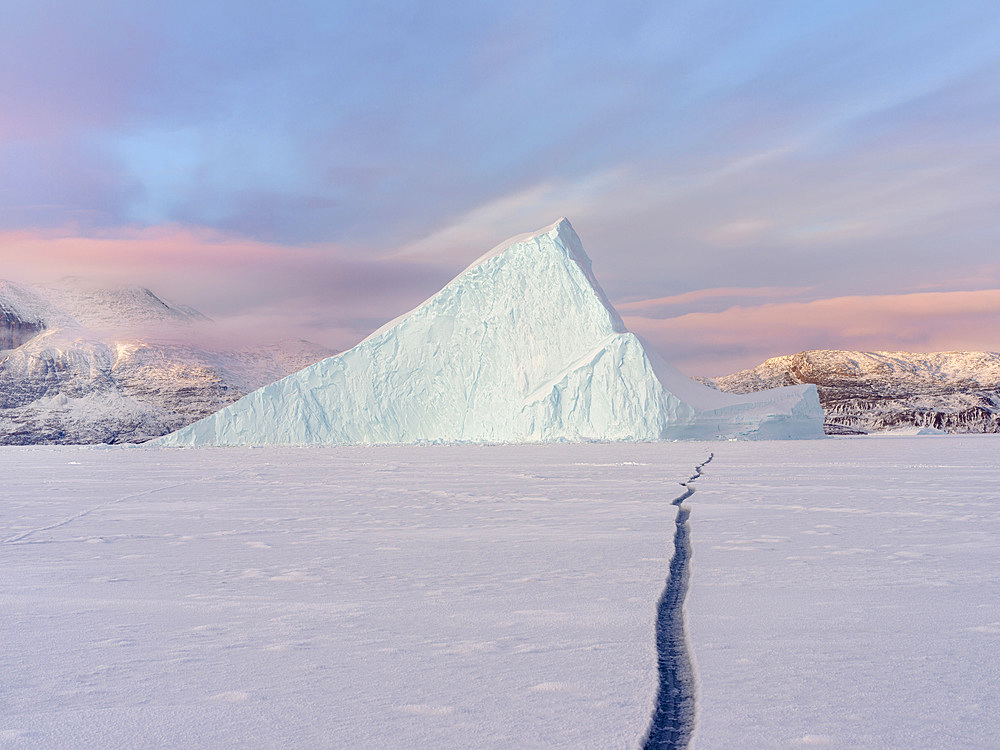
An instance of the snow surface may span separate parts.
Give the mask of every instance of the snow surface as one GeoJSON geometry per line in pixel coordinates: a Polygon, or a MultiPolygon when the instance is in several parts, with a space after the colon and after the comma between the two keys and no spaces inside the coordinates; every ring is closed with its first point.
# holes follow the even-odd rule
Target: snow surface
{"type": "Polygon", "coordinates": [[[144,287],[105,287],[95,286],[78,279],[66,279],[62,283],[45,286],[31,286],[0,279],[0,309],[16,314],[21,320],[43,324],[46,328],[85,329],[90,331],[119,332],[140,329],[147,331],[152,327],[174,328],[208,320],[204,315],[188,307],[169,304],[144,287]]]}
{"type": "Polygon", "coordinates": [[[695,748],[1000,748],[1000,443],[994,436],[932,437],[857,438],[778,444],[729,443],[719,447],[691,499],[692,575],[687,601],[688,625],[700,686],[695,748]]]}
{"type": "Polygon", "coordinates": [[[150,448],[12,447],[0,449],[4,485],[0,516],[1,672],[4,678],[0,738],[11,748],[92,747],[636,748],[647,730],[656,689],[654,617],[672,549],[678,482],[714,451],[687,502],[692,546],[687,628],[699,683],[695,748],[995,748],[1000,731],[1000,461],[995,437],[945,437],[779,442],[275,448],[162,451],[150,448]]]}
{"type": "Polygon", "coordinates": [[[175,451],[135,448],[15,447],[0,449],[0,470],[4,474],[0,558],[3,579],[0,666],[4,679],[0,732],[11,747],[194,748],[243,747],[356,748],[597,748],[634,747],[646,730],[657,686],[652,621],[670,553],[676,485],[707,453],[704,445],[592,445],[230,449],[175,451]]]}
{"type": "Polygon", "coordinates": [[[724,394],[697,384],[651,354],[624,325],[598,285],[581,242],[565,218],[534,234],[522,235],[490,251],[420,307],[382,327],[356,347],[252,393],[236,403],[159,441],[161,445],[384,444],[424,442],[478,442],[511,443],[569,440],[654,440],[678,438],[781,438],[822,436],[823,415],[814,386],[797,386],[743,396],[724,394]]]}
{"type": "Polygon", "coordinates": [[[872,436],[877,437],[884,436],[888,437],[899,436],[937,436],[949,434],[946,431],[931,427],[905,427],[889,430],[885,430],[872,436]]]}
{"type": "Polygon", "coordinates": [[[90,330],[113,331],[136,329],[147,331],[152,327],[160,326],[171,328],[209,320],[206,316],[190,307],[167,303],[145,287],[107,287],[90,284],[80,279],[69,278],[60,283],[37,288],[60,312],[67,314],[79,325],[90,330]]]}

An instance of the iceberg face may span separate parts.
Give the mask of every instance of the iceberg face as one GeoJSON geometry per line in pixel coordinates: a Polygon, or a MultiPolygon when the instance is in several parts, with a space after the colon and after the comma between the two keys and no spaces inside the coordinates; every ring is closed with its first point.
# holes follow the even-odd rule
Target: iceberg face
{"type": "Polygon", "coordinates": [[[624,325],[598,285],[580,241],[566,219],[533,234],[520,236],[486,254],[420,307],[387,324],[352,349],[253,392],[236,403],[159,441],[163,445],[379,444],[425,442],[513,442],[740,437],[821,437],[822,412],[813,387],[796,387],[743,396],[721,393],[697,384],[658,361],[624,325]]]}

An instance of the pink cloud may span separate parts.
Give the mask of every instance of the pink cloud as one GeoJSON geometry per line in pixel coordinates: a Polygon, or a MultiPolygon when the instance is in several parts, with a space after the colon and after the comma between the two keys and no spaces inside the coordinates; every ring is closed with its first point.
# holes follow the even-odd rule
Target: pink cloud
{"type": "Polygon", "coordinates": [[[450,269],[375,256],[360,248],[331,244],[296,246],[235,238],[210,229],[176,226],[129,228],[85,237],[66,230],[43,230],[0,233],[0,277],[28,283],[49,283],[68,276],[78,276],[97,283],[146,286],[168,300],[190,305],[220,322],[220,329],[245,339],[306,338],[339,350],[350,346],[383,323],[413,307],[438,290],[449,279],[450,269]]]}
{"type": "MultiPolygon", "coordinates": [[[[452,264],[436,265],[403,257],[379,257],[362,248],[331,244],[295,246],[236,238],[214,230],[173,225],[148,228],[129,228],[84,237],[67,230],[43,230],[0,233],[0,275],[18,282],[42,283],[76,275],[100,282],[148,286],[164,298],[191,305],[217,320],[227,335],[252,339],[300,337],[339,349],[348,348],[387,320],[407,311],[440,289],[460,269],[452,264]]],[[[1000,289],[840,297],[803,302],[787,300],[809,290],[805,287],[720,287],[619,305],[628,327],[645,337],[669,359],[690,374],[722,374],[758,364],[768,357],[814,348],[929,351],[963,349],[1000,350],[1000,289]],[[664,316],[706,300],[745,302],[721,311],[664,316]],[[762,297],[786,301],[752,304],[762,297]]]]}
{"type": "Polygon", "coordinates": [[[664,308],[688,304],[714,298],[754,298],[759,297],[772,298],[789,297],[808,291],[811,287],[784,287],[771,286],[767,287],[723,287],[697,290],[680,294],[651,299],[640,300],[615,304],[616,309],[625,316],[630,313],[638,315],[654,313],[664,308]]]}
{"type": "Polygon", "coordinates": [[[84,236],[67,229],[10,231],[0,234],[0,256],[5,268],[38,280],[52,279],[68,275],[97,276],[110,279],[134,279],[137,273],[141,275],[186,269],[218,270],[248,262],[256,262],[291,254],[308,255],[308,251],[249,240],[233,238],[212,230],[168,225],[144,228],[126,228],[84,236]]]}
{"type": "Polygon", "coordinates": [[[1000,288],[975,291],[933,292],[893,295],[839,297],[805,302],[786,302],[747,307],[739,306],[719,312],[699,312],[659,319],[633,314],[624,316],[628,326],[651,342],[669,359],[690,374],[722,374],[758,364],[769,357],[810,349],[830,348],[864,350],[938,351],[943,350],[1000,350],[1000,288]]]}

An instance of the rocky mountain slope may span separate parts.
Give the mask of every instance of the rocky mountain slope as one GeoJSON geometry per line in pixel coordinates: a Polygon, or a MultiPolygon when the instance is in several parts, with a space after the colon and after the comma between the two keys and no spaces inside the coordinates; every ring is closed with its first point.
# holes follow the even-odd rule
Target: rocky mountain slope
{"type": "Polygon", "coordinates": [[[825,413],[825,430],[832,434],[853,434],[884,431],[910,427],[930,427],[952,433],[1000,433],[1000,352],[949,352],[927,353],[817,350],[773,358],[752,369],[704,381],[726,392],[747,393],[783,385],[809,383],[816,384],[825,413]]]}
{"type": "Polygon", "coordinates": [[[52,287],[33,287],[0,280],[0,444],[141,442],[174,430],[214,412],[259,387],[298,370],[334,353],[310,342],[294,341],[253,348],[221,347],[205,343],[212,322],[193,309],[165,302],[146,288],[96,288],[75,281],[52,287]]]}

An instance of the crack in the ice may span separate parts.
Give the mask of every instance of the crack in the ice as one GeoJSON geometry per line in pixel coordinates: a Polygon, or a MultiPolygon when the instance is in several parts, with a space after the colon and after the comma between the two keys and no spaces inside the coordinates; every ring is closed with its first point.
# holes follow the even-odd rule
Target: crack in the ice
{"type": "Polygon", "coordinates": [[[644,750],[683,750],[688,747],[695,725],[696,690],[693,665],[686,636],[683,607],[689,584],[689,563],[691,555],[690,531],[688,524],[690,509],[682,504],[696,492],[691,485],[702,475],[703,468],[715,457],[711,453],[708,458],[696,467],[693,475],[682,485],[686,490],[671,503],[677,507],[674,550],[665,587],[657,606],[656,642],[658,658],[659,686],[654,712],[643,745],[644,750]]]}
{"type": "Polygon", "coordinates": [[[149,489],[125,495],[85,509],[77,513],[45,526],[30,528],[0,541],[0,545],[22,544],[26,538],[34,534],[63,527],[92,513],[127,501],[163,491],[201,482],[214,480],[236,475],[240,471],[231,471],[215,476],[188,480],[178,483],[149,489]]]}
{"type": "Polygon", "coordinates": [[[186,482],[179,484],[156,488],[120,497],[83,510],[71,516],[62,519],[49,525],[28,529],[20,533],[0,541],[4,545],[21,543],[25,539],[33,534],[56,529],[67,525],[94,512],[128,500],[133,499],[164,490],[174,488],[191,482],[186,482]]]}

